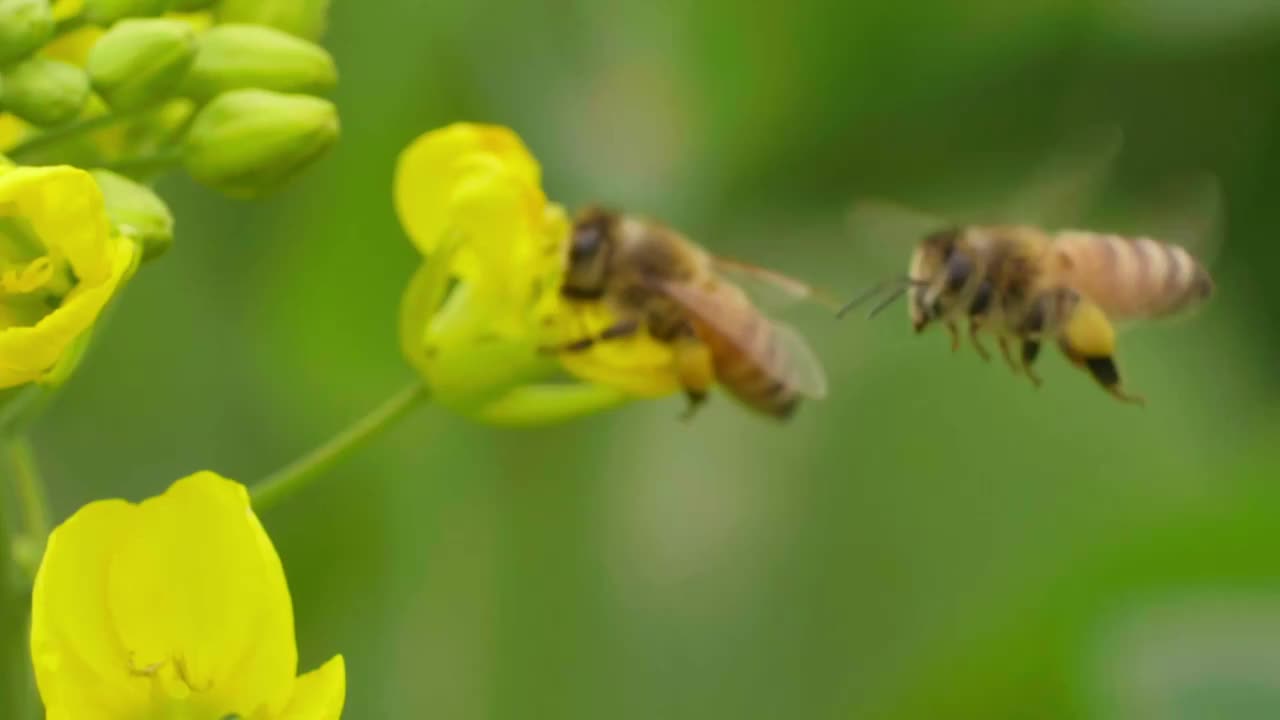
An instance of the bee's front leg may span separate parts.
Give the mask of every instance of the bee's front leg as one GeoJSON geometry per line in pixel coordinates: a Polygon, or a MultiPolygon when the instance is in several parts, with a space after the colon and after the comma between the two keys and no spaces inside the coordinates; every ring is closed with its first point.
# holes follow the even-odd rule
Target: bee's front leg
{"type": "Polygon", "coordinates": [[[588,336],[564,343],[540,348],[542,352],[553,354],[584,352],[598,343],[633,336],[640,328],[640,320],[632,318],[619,321],[606,328],[594,336],[588,336]]]}

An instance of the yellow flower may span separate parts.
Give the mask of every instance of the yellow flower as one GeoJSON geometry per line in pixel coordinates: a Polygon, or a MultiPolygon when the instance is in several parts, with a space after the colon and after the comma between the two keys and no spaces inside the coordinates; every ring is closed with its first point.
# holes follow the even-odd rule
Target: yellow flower
{"type": "Polygon", "coordinates": [[[403,226],[426,261],[410,283],[401,311],[401,338],[406,357],[427,381],[437,400],[461,412],[486,421],[515,424],[549,422],[603,409],[655,387],[647,364],[660,357],[658,376],[669,377],[669,352],[647,337],[627,342],[628,352],[601,346],[601,353],[615,353],[623,361],[609,382],[546,382],[561,367],[554,356],[542,351],[570,337],[597,332],[613,321],[604,307],[571,314],[559,296],[571,226],[562,207],[548,202],[540,186],[540,166],[515,134],[504,127],[460,123],[423,134],[400,157],[395,182],[395,203],[403,226]]]}
{"type": "Polygon", "coordinates": [[[98,316],[136,264],[137,252],[132,242],[111,233],[101,191],[89,173],[69,166],[49,167],[17,167],[0,172],[0,387],[9,387],[37,380],[55,382],[69,371],[98,316]]]}
{"type": "Polygon", "coordinates": [[[247,720],[327,720],[340,718],[345,696],[345,669],[341,655],[299,678],[291,601],[280,559],[251,508],[245,487],[206,471],[177,481],[163,494],[136,505],[122,500],[98,501],[85,506],[52,533],[34,585],[31,648],[38,688],[49,720],[220,720],[231,716],[247,720]]]}

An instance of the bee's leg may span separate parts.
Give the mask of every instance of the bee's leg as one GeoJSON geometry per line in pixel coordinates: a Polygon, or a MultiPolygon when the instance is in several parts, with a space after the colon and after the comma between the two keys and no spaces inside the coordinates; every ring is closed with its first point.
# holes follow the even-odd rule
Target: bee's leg
{"type": "Polygon", "coordinates": [[[1010,351],[1007,338],[1003,335],[999,335],[997,339],[999,348],[1004,359],[1008,365],[1015,374],[1019,374],[1021,370],[1019,364],[1015,362],[1010,351]]]}
{"type": "Polygon", "coordinates": [[[1033,365],[1040,351],[1040,342],[1036,340],[1024,339],[1021,348],[1021,367],[1034,386],[1039,387],[1042,383],[1041,378],[1033,371],[1033,365]]]}
{"type": "Polygon", "coordinates": [[[1087,372],[1111,395],[1122,402],[1142,405],[1146,402],[1141,396],[1129,394],[1122,389],[1118,370],[1114,362],[1115,348],[1115,332],[1104,312],[1093,303],[1081,302],[1072,314],[1059,338],[1060,348],[1071,362],[1087,372]]]}
{"type": "Polygon", "coordinates": [[[976,351],[983,361],[989,361],[990,357],[989,353],[981,342],[978,333],[981,328],[981,322],[975,318],[971,318],[969,324],[969,335],[970,341],[976,351]]]}
{"type": "Polygon", "coordinates": [[[951,349],[953,353],[959,350],[961,346],[961,336],[957,324],[953,321],[947,321],[946,326],[951,342],[951,349]]]}
{"type": "Polygon", "coordinates": [[[683,388],[688,402],[686,410],[681,417],[682,421],[691,419],[706,401],[709,390],[715,379],[714,365],[710,348],[690,331],[682,334],[673,341],[672,345],[676,375],[683,388]]]}
{"type": "Polygon", "coordinates": [[[586,351],[598,343],[633,336],[640,328],[640,321],[634,318],[619,321],[601,331],[598,335],[585,337],[557,345],[549,346],[544,346],[541,350],[548,353],[573,353],[586,351]]]}
{"type": "Polygon", "coordinates": [[[1071,348],[1063,342],[1063,351],[1074,364],[1089,373],[1102,387],[1106,391],[1121,402],[1143,406],[1146,401],[1142,396],[1128,393],[1121,386],[1118,370],[1112,356],[1097,357],[1086,357],[1073,352],[1071,348]]]}

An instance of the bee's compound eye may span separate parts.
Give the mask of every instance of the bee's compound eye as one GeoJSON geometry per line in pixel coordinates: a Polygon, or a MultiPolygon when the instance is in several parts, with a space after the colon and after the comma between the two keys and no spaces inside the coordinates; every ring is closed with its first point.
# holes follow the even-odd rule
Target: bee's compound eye
{"type": "Polygon", "coordinates": [[[946,289],[950,292],[957,292],[964,288],[973,272],[973,262],[965,253],[954,253],[947,263],[946,276],[946,289]]]}
{"type": "Polygon", "coordinates": [[[576,228],[571,242],[570,255],[572,260],[581,260],[588,259],[596,254],[602,246],[604,238],[603,228],[596,224],[586,224],[576,228]]]}

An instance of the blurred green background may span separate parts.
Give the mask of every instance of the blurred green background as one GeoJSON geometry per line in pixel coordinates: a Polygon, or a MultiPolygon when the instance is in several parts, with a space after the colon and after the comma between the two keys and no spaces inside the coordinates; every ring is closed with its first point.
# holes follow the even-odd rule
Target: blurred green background
{"type": "Polygon", "coordinates": [[[904,267],[909,244],[852,232],[847,217],[855,198],[875,195],[967,220],[1000,207],[1064,140],[1099,127],[1122,127],[1127,137],[1098,214],[1061,221],[1142,232],[1140,209],[1160,204],[1162,183],[1197,171],[1216,173],[1225,189],[1228,233],[1215,269],[1220,294],[1195,318],[1126,334],[1119,358],[1130,385],[1152,401],[1145,411],[1116,404],[1055,355],[1044,359],[1042,391],[967,352],[951,357],[941,333],[912,337],[900,307],[872,324],[801,307],[785,311],[825,358],[833,392],[782,427],[719,399],[691,425],[678,422],[679,398],[642,403],[564,426],[514,432],[473,425],[436,407],[422,411],[264,520],[283,558],[294,595],[303,668],[341,651],[348,659],[348,718],[1280,718],[1280,285],[1270,277],[1280,266],[1280,6],[1271,0],[993,0],[742,5],[725,1],[336,1],[326,42],[339,62],[343,138],[335,152],[281,195],[254,205],[225,200],[178,177],[161,185],[180,222],[175,250],[135,279],[83,367],[36,430],[59,519],[93,498],[147,496],[204,467],[250,483],[317,443],[411,379],[394,337],[398,298],[418,259],[393,215],[389,186],[397,152],[421,131],[464,118],[512,125],[542,161],[549,195],[571,207],[597,199],[662,217],[712,248],[850,291],[904,267]]]}

